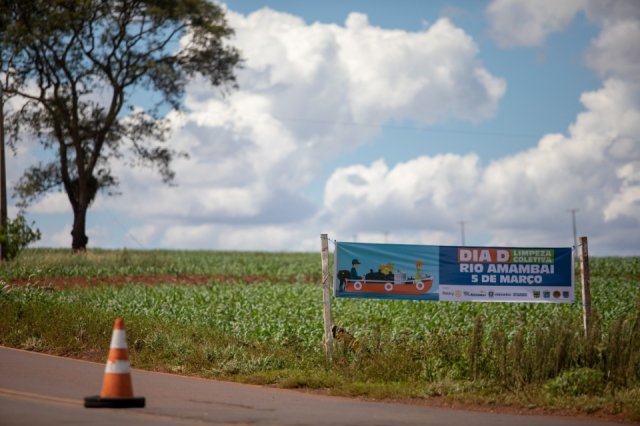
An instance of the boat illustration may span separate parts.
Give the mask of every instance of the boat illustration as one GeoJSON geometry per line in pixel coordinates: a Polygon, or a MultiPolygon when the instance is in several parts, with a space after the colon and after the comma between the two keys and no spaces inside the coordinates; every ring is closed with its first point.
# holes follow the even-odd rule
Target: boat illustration
{"type": "Polygon", "coordinates": [[[433,278],[430,274],[425,274],[421,269],[424,263],[420,260],[416,261],[415,278],[398,269],[394,273],[394,265],[391,263],[386,263],[380,264],[377,273],[372,269],[362,277],[357,274],[357,268],[360,264],[359,260],[354,258],[352,262],[352,270],[343,269],[338,271],[337,276],[339,283],[338,292],[355,294],[402,295],[423,295],[429,292],[433,285],[433,278]]]}
{"type": "Polygon", "coordinates": [[[362,293],[385,294],[425,294],[430,290],[433,284],[433,279],[429,277],[418,280],[405,280],[401,281],[393,280],[379,280],[361,279],[357,280],[351,279],[345,279],[344,291],[348,293],[362,293]]]}

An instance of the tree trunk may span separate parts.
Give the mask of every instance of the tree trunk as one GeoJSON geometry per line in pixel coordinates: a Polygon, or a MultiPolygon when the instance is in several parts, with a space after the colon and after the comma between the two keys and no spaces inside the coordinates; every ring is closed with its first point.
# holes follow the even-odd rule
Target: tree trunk
{"type": "Polygon", "coordinates": [[[88,238],[85,233],[86,227],[86,218],[88,207],[80,205],[74,209],[74,219],[73,228],[71,232],[72,238],[72,248],[74,252],[86,251],[87,246],[88,242],[88,238]]]}

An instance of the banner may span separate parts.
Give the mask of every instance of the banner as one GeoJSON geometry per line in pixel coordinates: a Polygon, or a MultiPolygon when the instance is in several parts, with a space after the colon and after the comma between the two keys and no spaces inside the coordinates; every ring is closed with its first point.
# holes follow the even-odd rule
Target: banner
{"type": "Polygon", "coordinates": [[[573,255],[571,247],[554,248],[466,247],[336,242],[335,254],[334,293],[335,297],[358,298],[403,299],[434,301],[541,302],[555,303],[569,303],[575,300],[574,290],[573,255]]]}

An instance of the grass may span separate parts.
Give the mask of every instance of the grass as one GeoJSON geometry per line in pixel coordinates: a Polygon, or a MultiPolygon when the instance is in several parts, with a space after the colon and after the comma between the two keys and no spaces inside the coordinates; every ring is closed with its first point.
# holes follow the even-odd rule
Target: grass
{"type": "Polygon", "coordinates": [[[293,282],[291,281],[318,282],[320,275],[318,264],[319,254],[307,253],[223,252],[198,251],[134,250],[91,250],[83,254],[71,256],[67,250],[55,249],[30,249],[22,252],[20,256],[7,267],[2,268],[1,276],[5,279],[24,279],[41,280],[53,277],[81,277],[148,276],[169,275],[178,276],[203,275],[245,282],[249,278],[260,277],[260,281],[293,282]]]}
{"type": "Polygon", "coordinates": [[[580,304],[463,303],[338,299],[332,301],[333,320],[354,335],[356,344],[338,341],[332,361],[327,360],[322,349],[322,300],[319,253],[178,252],[162,251],[92,251],[84,256],[72,256],[64,250],[28,250],[14,262],[2,266],[0,278],[6,284],[0,292],[0,344],[105,362],[114,317],[125,317],[132,365],[139,368],[293,388],[321,389],[332,394],[383,399],[414,398],[487,405],[497,405],[618,416],[625,419],[640,421],[640,258],[591,258],[592,301],[595,318],[592,334],[584,337],[580,304]],[[32,285],[8,286],[14,280],[29,279],[43,284],[52,278],[84,276],[119,278],[146,275],[209,275],[206,285],[139,284],[99,285],[88,288],[69,287],[59,290],[32,285]]]}

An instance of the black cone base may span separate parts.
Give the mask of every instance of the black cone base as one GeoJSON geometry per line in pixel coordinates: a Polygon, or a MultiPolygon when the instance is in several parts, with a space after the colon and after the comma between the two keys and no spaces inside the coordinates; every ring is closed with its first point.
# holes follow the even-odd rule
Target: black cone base
{"type": "Polygon", "coordinates": [[[102,398],[99,396],[92,396],[90,397],[85,397],[84,402],[84,407],[89,408],[143,408],[145,405],[145,397],[117,398],[102,398]]]}

